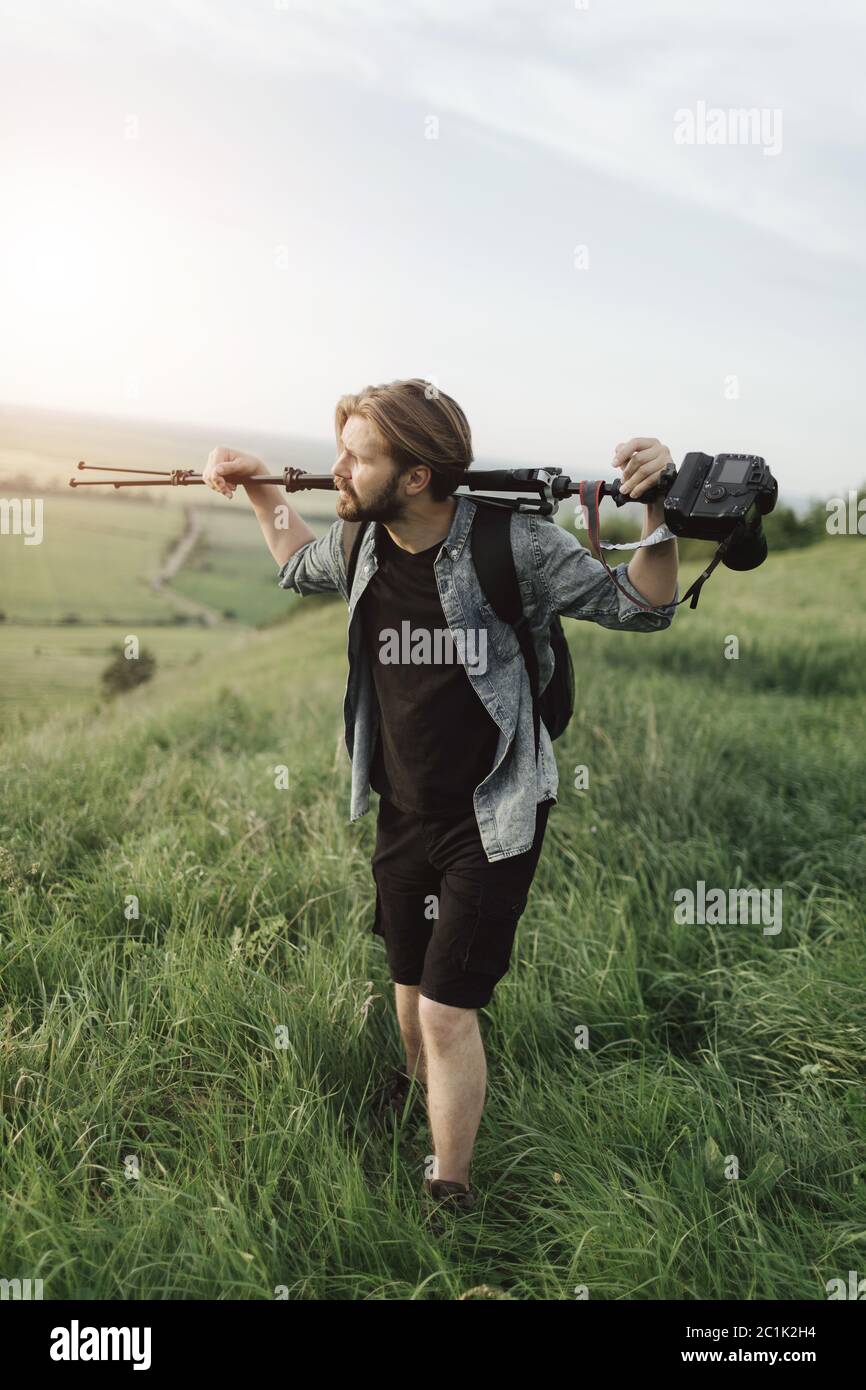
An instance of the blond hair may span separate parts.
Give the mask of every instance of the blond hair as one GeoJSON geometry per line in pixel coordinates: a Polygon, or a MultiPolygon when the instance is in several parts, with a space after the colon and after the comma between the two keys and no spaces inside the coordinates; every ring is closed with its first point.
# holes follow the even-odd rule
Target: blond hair
{"type": "Polygon", "coordinates": [[[459,475],[470,467],[473,457],[470,427],[462,410],[454,400],[427,381],[416,378],[365,388],[357,394],[345,395],[338,401],[335,412],[335,429],[338,446],[346,422],[351,415],[359,415],[373,424],[385,441],[386,451],[403,470],[422,463],[432,470],[430,486],[434,500],[444,500],[459,484],[459,475]]]}

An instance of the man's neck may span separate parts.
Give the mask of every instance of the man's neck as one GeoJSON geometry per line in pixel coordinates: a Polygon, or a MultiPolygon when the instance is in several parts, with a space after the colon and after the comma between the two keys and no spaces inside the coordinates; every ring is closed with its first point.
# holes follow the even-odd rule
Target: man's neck
{"type": "Polygon", "coordinates": [[[410,553],[417,553],[430,548],[447,537],[451,527],[456,509],[457,503],[455,498],[449,497],[442,502],[431,505],[422,512],[413,512],[395,522],[388,523],[385,528],[391,538],[398,547],[410,553]]]}

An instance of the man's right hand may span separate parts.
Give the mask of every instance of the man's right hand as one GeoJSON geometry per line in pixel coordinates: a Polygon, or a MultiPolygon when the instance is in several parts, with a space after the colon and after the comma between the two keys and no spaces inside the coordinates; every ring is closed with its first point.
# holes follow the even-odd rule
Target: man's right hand
{"type": "Polygon", "coordinates": [[[247,478],[251,479],[258,473],[265,473],[263,462],[258,457],[224,447],[211,450],[202,474],[205,484],[213,490],[229,497],[234,495],[238,480],[247,478]]]}

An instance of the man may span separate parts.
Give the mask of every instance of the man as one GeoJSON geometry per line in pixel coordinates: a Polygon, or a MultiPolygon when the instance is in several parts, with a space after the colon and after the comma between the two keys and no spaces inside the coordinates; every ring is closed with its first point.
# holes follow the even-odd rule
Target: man
{"type": "MultiPolygon", "coordinates": [[[[465,1210],[474,1204],[470,1165],[486,1089],[486,1063],[477,1017],[508,968],[517,923],[525,907],[559,781],[551,741],[542,722],[537,753],[528,675],[514,630],[498,618],[481,590],[472,562],[471,529],[477,503],[453,491],[473,457],[469,425],[456,401],[415,378],[374,387],[341,399],[336,407],[338,518],[320,540],[291,508],[288,529],[275,524],[287,514],[286,495],[277,485],[254,482],[267,469],[258,458],[222,447],[211,452],[203,476],[211,488],[230,497],[241,480],[280,572],[277,583],[301,594],[337,590],[349,604],[349,671],[345,705],[345,736],[352,763],[351,820],[368,811],[370,787],[380,795],[373,868],[376,887],[375,931],[384,938],[407,1065],[391,1098],[399,1106],[414,1075],[425,1084],[437,1173],[424,1184],[433,1197],[465,1210]],[[351,589],[347,585],[348,556],[363,522],[351,589]]],[[[677,594],[677,554],[674,540],[641,550],[614,570],[620,589],[572,533],[535,514],[512,515],[511,541],[523,604],[535,644],[542,692],[554,667],[547,635],[551,617],[558,613],[624,630],[649,631],[669,627],[677,594]]],[[[622,490],[638,499],[672,459],[656,438],[634,438],[616,448],[614,462],[622,471],[622,490]]],[[[661,503],[646,505],[644,536],[661,524],[661,503]]]]}

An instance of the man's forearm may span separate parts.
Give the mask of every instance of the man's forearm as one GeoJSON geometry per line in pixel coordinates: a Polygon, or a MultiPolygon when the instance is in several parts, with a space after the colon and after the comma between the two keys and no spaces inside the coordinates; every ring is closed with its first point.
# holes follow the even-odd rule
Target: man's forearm
{"type": "Polygon", "coordinates": [[[315,539],[315,534],[288,502],[286,493],[277,485],[256,483],[252,478],[243,480],[243,485],[261,527],[264,538],[278,566],[282,568],[291,556],[303,546],[315,539]]]}
{"type": "MultiPolygon", "coordinates": [[[[676,540],[669,540],[637,551],[627,567],[627,573],[630,581],[649,603],[659,606],[671,603],[675,596],[678,573],[678,556],[676,540]]],[[[646,505],[641,539],[650,535],[664,520],[663,503],[655,502],[646,505]]]]}

